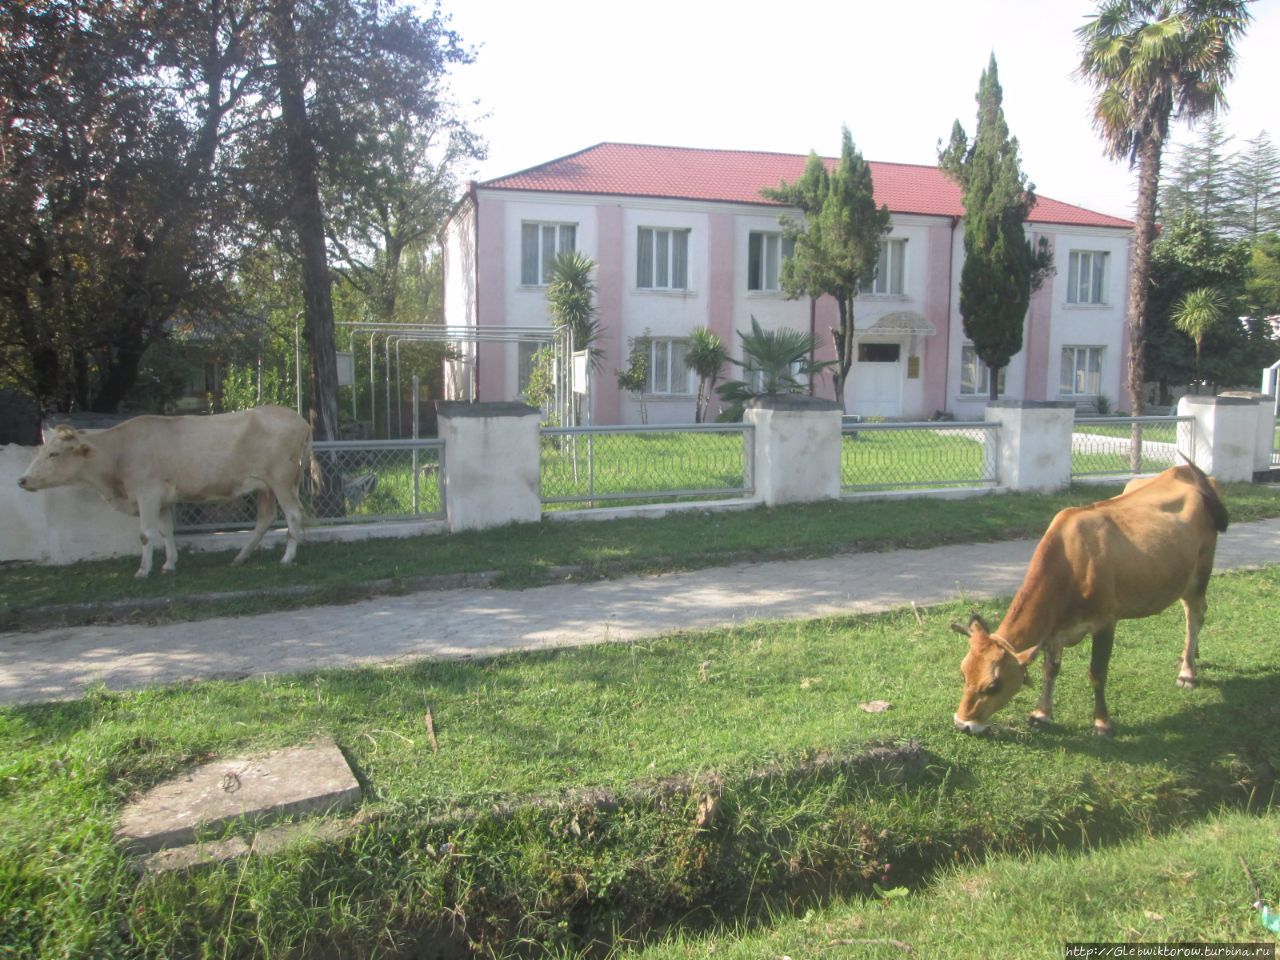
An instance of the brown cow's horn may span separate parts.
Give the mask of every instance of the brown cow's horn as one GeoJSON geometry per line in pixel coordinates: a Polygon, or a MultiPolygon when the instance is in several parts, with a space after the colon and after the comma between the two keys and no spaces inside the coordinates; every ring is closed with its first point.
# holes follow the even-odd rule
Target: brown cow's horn
{"type": "Polygon", "coordinates": [[[967,628],[956,622],[952,622],[950,625],[951,630],[968,638],[971,632],[967,628]]]}

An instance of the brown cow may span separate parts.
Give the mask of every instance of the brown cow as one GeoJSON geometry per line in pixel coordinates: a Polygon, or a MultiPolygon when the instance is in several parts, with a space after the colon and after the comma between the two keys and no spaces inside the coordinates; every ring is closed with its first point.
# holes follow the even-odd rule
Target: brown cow
{"type": "Polygon", "coordinates": [[[262,539],[275,516],[278,499],[288,524],[288,538],[282,562],[291,563],[301,536],[303,513],[298,490],[312,435],[308,423],[287,407],[269,406],[213,416],[140,416],[93,435],[58,425],[18,483],[30,491],[76,483],[96,489],[116,510],[140,517],[142,558],[136,577],[149,576],[157,534],[163,540],[167,556],[161,572],[174,572],[177,554],[173,533],[173,505],[179,501],[229,500],[250,492],[257,492],[257,522],[251,537],[232,562],[241,564],[262,539]]]}
{"type": "Polygon", "coordinates": [[[1113,731],[1103,694],[1116,621],[1153,616],[1181,598],[1186,615],[1186,634],[1178,685],[1194,686],[1198,636],[1206,609],[1205,594],[1212,569],[1218,533],[1227,530],[1228,516],[1217,483],[1189,462],[1153,477],[1131,481],[1120,496],[1084,507],[1064,509],[1056,515],[1034,553],[1025,578],[1000,626],[992,632],[980,616],[973,615],[967,628],[952,623],[952,628],[968,637],[970,649],[962,664],[964,691],[953,721],[961,731],[983,733],[992,715],[1012,698],[1025,683],[1028,664],[1044,652],[1044,687],[1030,721],[1034,726],[1052,723],[1052,694],[1063,648],[1079,643],[1086,634],[1093,634],[1089,677],[1095,693],[1094,732],[1108,736],[1113,731]]]}

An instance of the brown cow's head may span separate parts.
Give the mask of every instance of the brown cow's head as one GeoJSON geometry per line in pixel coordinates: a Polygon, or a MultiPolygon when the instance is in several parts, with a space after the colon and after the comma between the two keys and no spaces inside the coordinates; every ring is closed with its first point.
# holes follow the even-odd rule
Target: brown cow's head
{"type": "Polygon", "coordinates": [[[56,427],[52,434],[48,435],[33,461],[17,483],[25,490],[34,491],[76,482],[83,473],[85,462],[94,455],[94,448],[81,434],[64,424],[56,427]]]}
{"type": "Polygon", "coordinates": [[[1024,651],[1015,651],[1007,641],[992,632],[981,617],[975,614],[970,617],[968,628],[953,623],[951,628],[969,639],[969,651],[961,665],[964,682],[963,696],[954,717],[955,726],[962,731],[975,734],[984,732],[992,715],[1009,701],[1022,687],[1026,680],[1027,665],[1034,659],[1039,650],[1039,645],[1024,651]]]}

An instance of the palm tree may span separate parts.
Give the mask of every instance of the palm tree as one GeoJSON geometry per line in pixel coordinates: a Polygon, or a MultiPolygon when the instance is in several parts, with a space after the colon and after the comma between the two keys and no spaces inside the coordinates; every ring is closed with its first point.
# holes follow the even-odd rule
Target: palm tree
{"type": "Polygon", "coordinates": [[[1250,18],[1248,0],[1102,0],[1098,13],[1075,32],[1082,45],[1081,63],[1075,74],[1094,86],[1094,123],[1111,157],[1128,160],[1138,171],[1138,191],[1127,307],[1129,331],[1128,392],[1133,415],[1142,411],[1144,329],[1161,160],[1172,117],[1192,120],[1211,115],[1225,104],[1223,85],[1232,77],[1236,56],[1233,44],[1242,35],[1250,18]]]}
{"type": "Polygon", "coordinates": [[[739,331],[743,360],[728,359],[730,363],[740,367],[750,376],[750,380],[730,380],[719,386],[717,392],[729,405],[717,419],[726,421],[741,421],[747,401],[757,397],[804,393],[806,388],[799,377],[811,378],[833,365],[836,361],[814,361],[809,358],[814,348],[813,337],[807,333],[789,329],[764,330],[753,315],[751,321],[752,330],[749,334],[739,331]]]}
{"type": "Polygon", "coordinates": [[[703,422],[710,399],[724,365],[728,360],[728,350],[722,339],[708,328],[700,326],[693,329],[690,333],[687,351],[685,355],[685,363],[699,378],[698,390],[695,404],[695,422],[699,423],[703,422]]]}
{"type": "Polygon", "coordinates": [[[600,367],[600,349],[593,346],[600,336],[599,323],[593,299],[597,289],[591,275],[596,266],[594,261],[579,251],[567,251],[559,253],[552,262],[546,295],[553,324],[558,329],[568,328],[572,335],[572,351],[590,350],[593,366],[600,367]]]}
{"type": "MultiPolygon", "coordinates": [[[[594,344],[600,338],[600,326],[593,299],[597,289],[591,275],[597,264],[579,251],[563,251],[552,262],[546,296],[553,325],[558,330],[568,329],[571,337],[571,352],[587,351],[591,366],[598,371],[603,366],[603,351],[594,344]]],[[[581,420],[581,394],[574,394],[573,419],[575,424],[581,420]]]]}
{"type": "Polygon", "coordinates": [[[1196,355],[1196,382],[1201,382],[1201,348],[1204,335],[1228,316],[1226,299],[1220,291],[1212,287],[1203,287],[1188,292],[1177,303],[1171,316],[1175,326],[1194,340],[1196,355]]]}

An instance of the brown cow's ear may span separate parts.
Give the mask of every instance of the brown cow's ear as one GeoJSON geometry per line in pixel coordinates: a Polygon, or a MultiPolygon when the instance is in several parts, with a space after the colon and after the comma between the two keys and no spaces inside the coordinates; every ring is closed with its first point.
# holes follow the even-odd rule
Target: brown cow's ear
{"type": "Polygon", "coordinates": [[[971,635],[969,629],[956,622],[953,622],[949,625],[951,630],[967,638],[971,635]]]}
{"type": "Polygon", "coordinates": [[[1039,653],[1042,645],[1038,644],[1014,655],[1021,665],[1025,667],[1035,660],[1039,653]]]}
{"type": "Polygon", "coordinates": [[[969,626],[970,631],[976,623],[985,633],[991,633],[990,628],[986,621],[977,612],[970,613],[969,626]]]}

